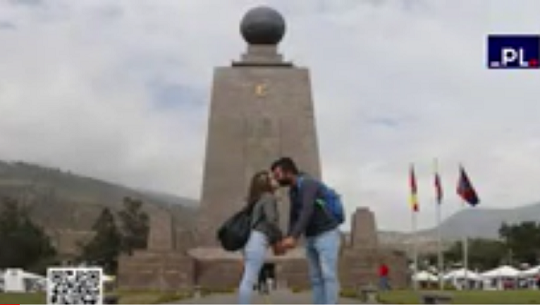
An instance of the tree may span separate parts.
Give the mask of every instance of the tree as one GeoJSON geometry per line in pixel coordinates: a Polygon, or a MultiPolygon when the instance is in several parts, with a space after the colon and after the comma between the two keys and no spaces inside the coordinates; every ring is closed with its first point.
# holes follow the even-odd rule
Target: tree
{"type": "Polygon", "coordinates": [[[511,261],[515,260],[520,263],[527,263],[531,265],[536,265],[540,262],[539,258],[540,254],[540,223],[529,221],[518,224],[509,225],[505,223],[502,224],[499,230],[499,234],[505,245],[509,251],[508,255],[511,261]]]}
{"type": "Polygon", "coordinates": [[[483,270],[487,270],[495,268],[499,266],[504,260],[506,254],[506,250],[504,244],[500,241],[496,240],[484,239],[471,239],[468,244],[469,246],[469,255],[470,267],[476,269],[483,270]]]}
{"type": "Polygon", "coordinates": [[[88,262],[102,266],[106,272],[112,273],[116,273],[118,256],[121,249],[121,236],[116,225],[115,218],[113,214],[108,208],[104,208],[94,224],[92,228],[95,233],[94,237],[87,244],[83,246],[82,250],[81,259],[88,262]]]}
{"type": "Polygon", "coordinates": [[[146,249],[149,230],[149,217],[142,209],[143,202],[137,199],[133,199],[129,197],[125,197],[123,203],[123,209],[117,213],[119,217],[122,237],[121,248],[122,252],[130,254],[137,249],[146,249]]]}
{"type": "Polygon", "coordinates": [[[448,263],[454,263],[461,262],[462,260],[462,256],[463,250],[461,241],[457,241],[453,243],[452,243],[449,248],[445,251],[443,253],[444,257],[444,261],[448,263]]]}
{"type": "MultiPolygon", "coordinates": [[[[488,270],[497,267],[504,259],[506,251],[503,243],[497,240],[481,239],[468,239],[468,268],[471,269],[488,270]]],[[[463,242],[460,240],[451,245],[444,253],[445,261],[447,264],[458,263],[463,264],[463,242]]]]}
{"type": "Polygon", "coordinates": [[[56,251],[52,245],[51,241],[42,228],[33,223],[26,208],[20,205],[17,200],[9,198],[3,198],[0,202],[0,250],[0,269],[9,268],[20,268],[34,270],[34,267],[44,261],[55,257],[56,251]]]}

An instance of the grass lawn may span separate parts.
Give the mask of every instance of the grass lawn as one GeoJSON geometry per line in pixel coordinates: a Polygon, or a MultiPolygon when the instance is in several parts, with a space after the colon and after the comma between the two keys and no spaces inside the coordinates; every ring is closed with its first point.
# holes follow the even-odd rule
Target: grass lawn
{"type": "MultiPolygon", "coordinates": [[[[508,291],[446,291],[443,293],[453,295],[453,304],[540,304],[540,291],[536,290],[513,290],[508,291]]],[[[385,292],[380,294],[381,303],[406,304],[420,304],[420,294],[423,292],[415,292],[411,290],[396,290],[398,291],[385,292]]]]}
{"type": "Polygon", "coordinates": [[[45,304],[46,298],[45,294],[41,293],[0,293],[0,304],[45,304]]]}

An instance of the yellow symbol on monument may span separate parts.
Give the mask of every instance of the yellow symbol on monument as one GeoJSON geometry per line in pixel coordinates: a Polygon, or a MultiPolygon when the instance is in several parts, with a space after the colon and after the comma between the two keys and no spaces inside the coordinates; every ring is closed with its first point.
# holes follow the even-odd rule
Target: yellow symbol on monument
{"type": "Polygon", "coordinates": [[[266,96],[268,90],[267,88],[267,84],[263,84],[265,83],[256,85],[255,90],[255,92],[256,96],[261,97],[266,96]]]}

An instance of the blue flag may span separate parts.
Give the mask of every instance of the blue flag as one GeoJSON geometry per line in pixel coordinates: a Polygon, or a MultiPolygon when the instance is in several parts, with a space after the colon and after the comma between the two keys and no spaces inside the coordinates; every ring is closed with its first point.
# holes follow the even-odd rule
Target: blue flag
{"type": "Polygon", "coordinates": [[[459,196],[471,206],[475,206],[480,203],[480,201],[474,188],[466,172],[462,166],[460,166],[460,175],[458,183],[457,192],[459,196]]]}

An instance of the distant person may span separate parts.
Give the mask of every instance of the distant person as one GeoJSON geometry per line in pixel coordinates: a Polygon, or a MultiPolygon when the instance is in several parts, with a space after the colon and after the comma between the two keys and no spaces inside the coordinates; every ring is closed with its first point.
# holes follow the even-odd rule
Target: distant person
{"type": "Polygon", "coordinates": [[[259,275],[258,284],[258,289],[260,294],[267,294],[269,293],[268,280],[268,269],[266,264],[264,264],[260,271],[259,275]]]}
{"type": "Polygon", "coordinates": [[[319,181],[300,173],[294,161],[290,158],[284,157],[274,162],[271,166],[272,174],[282,187],[289,187],[290,207],[290,219],[288,235],[281,243],[282,248],[289,249],[296,247],[301,236],[306,236],[306,254],[308,262],[314,304],[336,304],[339,296],[338,265],[341,237],[338,227],[343,219],[339,219],[325,204],[336,198],[328,198],[329,189],[319,181]]]}
{"type": "Polygon", "coordinates": [[[379,289],[383,291],[386,290],[391,290],[391,287],[389,281],[389,268],[384,262],[380,264],[379,269],[379,289]]]}
{"type": "Polygon", "coordinates": [[[271,290],[275,290],[277,289],[276,284],[277,284],[276,282],[275,265],[273,264],[269,264],[268,267],[268,274],[267,278],[268,282],[268,285],[271,290]]]}
{"type": "Polygon", "coordinates": [[[269,289],[272,290],[276,290],[276,284],[274,278],[275,277],[269,277],[267,281],[269,289]]]}
{"type": "MultiPolygon", "coordinates": [[[[283,235],[279,227],[279,217],[277,205],[277,200],[274,193],[278,186],[268,171],[262,171],[255,174],[252,178],[247,197],[247,208],[252,211],[251,216],[251,222],[252,229],[248,241],[243,250],[244,258],[244,266],[243,275],[239,286],[239,304],[250,304],[253,292],[253,287],[257,284],[260,272],[264,263],[267,248],[272,245],[276,245],[281,240],[283,235]]],[[[279,248],[276,248],[275,253],[280,254],[279,248]]]]}

